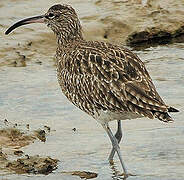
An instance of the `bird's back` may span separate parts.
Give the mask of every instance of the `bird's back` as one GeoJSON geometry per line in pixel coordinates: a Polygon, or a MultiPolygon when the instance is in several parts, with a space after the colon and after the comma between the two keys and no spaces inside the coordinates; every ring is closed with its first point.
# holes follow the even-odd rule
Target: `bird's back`
{"type": "Polygon", "coordinates": [[[57,56],[57,65],[58,79],[63,92],[71,102],[81,109],[97,119],[100,117],[101,112],[109,112],[106,114],[122,114],[126,120],[126,115],[132,114],[129,118],[145,116],[151,118],[155,117],[165,122],[173,121],[167,112],[177,112],[177,110],[166,105],[165,104],[157,92],[153,83],[142,61],[133,53],[129,50],[122,47],[113,45],[108,43],[92,41],[87,41],[81,40],[63,48],[62,49],[58,48],[56,58],[57,56]]]}

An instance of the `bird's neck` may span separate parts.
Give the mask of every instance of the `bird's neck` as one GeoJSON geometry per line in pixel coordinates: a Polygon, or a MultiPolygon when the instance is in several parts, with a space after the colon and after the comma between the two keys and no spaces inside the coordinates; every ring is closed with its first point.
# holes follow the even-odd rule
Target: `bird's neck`
{"type": "MultiPolygon", "coordinates": [[[[61,58],[61,56],[63,60],[65,58],[63,57],[65,54],[69,54],[71,53],[73,49],[75,49],[77,45],[84,41],[83,34],[82,36],[82,31],[78,31],[80,32],[74,34],[69,32],[70,31],[67,31],[68,33],[69,34],[65,33],[56,34],[57,36],[57,40],[58,46],[56,52],[56,56],[57,64],[58,62],[61,58]]],[[[61,31],[59,32],[63,32],[65,31],[61,31]]]]}
{"type": "Polygon", "coordinates": [[[79,41],[83,40],[82,32],[80,32],[76,34],[68,33],[69,34],[65,33],[61,33],[57,35],[57,40],[58,46],[63,47],[70,46],[71,44],[75,44],[75,42],[79,42],[79,41]]]}
{"type": "Polygon", "coordinates": [[[74,20],[74,23],[61,24],[63,25],[61,27],[58,32],[58,29],[56,33],[58,45],[61,46],[67,46],[67,45],[72,43],[75,42],[82,40],[83,40],[82,29],[81,24],[80,26],[80,21],[76,21],[76,23],[74,20]]]}

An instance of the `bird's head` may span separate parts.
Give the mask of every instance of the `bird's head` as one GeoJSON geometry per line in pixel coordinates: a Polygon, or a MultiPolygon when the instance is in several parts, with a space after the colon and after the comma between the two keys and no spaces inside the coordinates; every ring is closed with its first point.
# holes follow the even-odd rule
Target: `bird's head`
{"type": "Polygon", "coordinates": [[[64,40],[73,39],[79,37],[77,36],[82,37],[81,28],[80,22],[77,15],[75,11],[71,6],[67,5],[64,5],[59,4],[52,6],[44,15],[36,16],[24,19],[14,24],[10,27],[8,29],[5,33],[6,34],[8,34],[16,28],[23,25],[34,23],[45,23],[48,27],[52,29],[52,30],[58,37],[63,39],[64,37],[64,40]]]}

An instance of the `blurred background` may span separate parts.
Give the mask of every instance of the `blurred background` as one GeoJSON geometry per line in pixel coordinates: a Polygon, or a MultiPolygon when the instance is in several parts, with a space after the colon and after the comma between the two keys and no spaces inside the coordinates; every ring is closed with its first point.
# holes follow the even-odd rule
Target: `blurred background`
{"type": "MultiPolygon", "coordinates": [[[[7,28],[17,21],[32,16],[44,14],[52,5],[60,3],[73,5],[82,23],[84,36],[88,40],[97,40],[125,46],[138,55],[145,64],[161,96],[166,103],[180,110],[180,112],[172,115],[175,122],[171,124],[165,124],[156,119],[152,120],[145,118],[123,122],[124,137],[120,145],[124,160],[129,172],[136,176],[131,176],[127,179],[134,180],[184,180],[184,174],[184,80],[184,1],[178,0],[105,0],[19,0],[0,0],[0,180],[51,179],[76,180],[82,177],[82,172],[85,179],[89,175],[98,180],[123,179],[118,158],[116,156],[113,165],[109,165],[107,158],[111,149],[111,144],[103,129],[96,121],[72,105],[63,95],[57,82],[54,56],[57,45],[54,34],[44,24],[32,24],[18,28],[8,36],[3,35],[7,28]],[[52,173],[43,173],[37,170],[29,172],[28,166],[34,168],[32,164],[23,163],[26,167],[17,163],[17,158],[24,158],[26,154],[30,156],[49,157],[59,160],[56,170],[53,163],[52,173]],[[22,171],[16,169],[27,169],[22,171]]],[[[110,122],[112,129],[116,132],[116,122],[110,122]]],[[[43,168],[49,169],[46,162],[43,168]]],[[[40,158],[37,163],[42,162],[40,158]]]]}

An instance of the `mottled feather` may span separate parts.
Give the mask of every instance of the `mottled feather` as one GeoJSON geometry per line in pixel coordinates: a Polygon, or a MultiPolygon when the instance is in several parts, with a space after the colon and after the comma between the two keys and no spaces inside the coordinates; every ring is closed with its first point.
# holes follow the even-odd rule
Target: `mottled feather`
{"type": "MultiPolygon", "coordinates": [[[[71,46],[65,47],[62,58],[60,53],[58,56],[58,77],[62,90],[70,101],[84,111],[93,116],[100,111],[124,112],[130,112],[151,118],[155,117],[163,121],[173,121],[167,113],[169,107],[165,104],[157,92],[153,83],[142,61],[137,56],[127,49],[107,43],[94,41],[87,41],[81,40],[71,46]]],[[[59,48],[57,52],[61,52],[64,50],[59,48]]]]}

